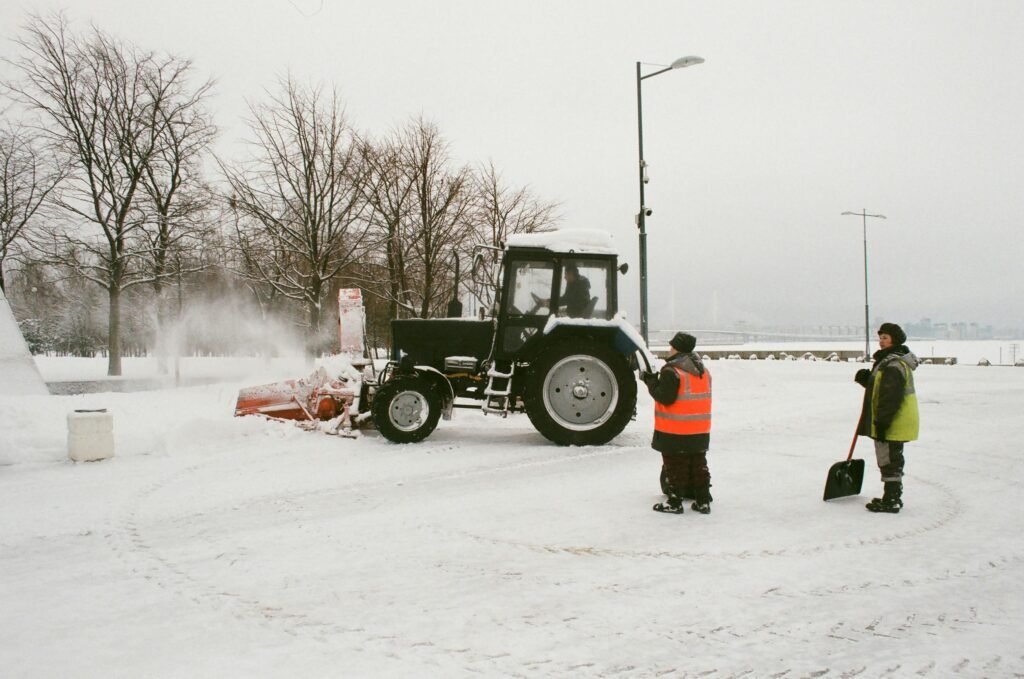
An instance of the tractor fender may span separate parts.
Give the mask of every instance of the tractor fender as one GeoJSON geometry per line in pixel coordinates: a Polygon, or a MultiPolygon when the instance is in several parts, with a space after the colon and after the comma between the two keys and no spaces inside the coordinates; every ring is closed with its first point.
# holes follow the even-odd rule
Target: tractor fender
{"type": "Polygon", "coordinates": [[[551,316],[542,331],[546,339],[556,340],[569,336],[587,335],[608,344],[617,352],[627,357],[637,353],[646,365],[646,371],[652,371],[656,359],[646,346],[639,332],[622,317],[616,316],[610,320],[598,319],[576,319],[551,316]]]}
{"type": "Polygon", "coordinates": [[[451,419],[454,405],[454,400],[455,396],[453,387],[448,379],[442,372],[431,366],[425,365],[416,365],[414,369],[420,375],[429,381],[435,388],[442,401],[442,418],[447,421],[451,419]]]}

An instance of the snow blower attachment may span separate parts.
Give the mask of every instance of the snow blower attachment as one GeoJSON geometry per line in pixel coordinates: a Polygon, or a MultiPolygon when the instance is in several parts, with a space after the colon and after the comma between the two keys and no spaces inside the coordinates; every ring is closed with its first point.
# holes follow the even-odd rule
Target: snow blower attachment
{"type": "Polygon", "coordinates": [[[858,495],[861,491],[865,467],[864,459],[852,459],[858,436],[856,430],[847,459],[833,464],[829,469],[824,492],[823,500],[827,501],[835,498],[858,495]]]}
{"type": "Polygon", "coordinates": [[[329,433],[352,436],[353,421],[352,410],[357,404],[362,378],[359,368],[368,365],[369,361],[363,358],[364,316],[360,289],[344,289],[339,292],[339,333],[341,353],[331,358],[305,378],[288,380],[240,389],[236,403],[235,416],[258,414],[279,419],[294,420],[305,428],[323,430],[329,433]]]}
{"type": "Polygon", "coordinates": [[[321,366],[306,378],[290,380],[244,388],[240,390],[236,404],[235,416],[258,414],[279,419],[294,420],[309,428],[322,428],[329,433],[351,435],[352,423],[350,412],[356,398],[356,391],[349,386],[350,377],[342,375],[331,375],[333,371],[321,366]],[[320,427],[319,422],[329,423],[326,427],[320,427]]]}

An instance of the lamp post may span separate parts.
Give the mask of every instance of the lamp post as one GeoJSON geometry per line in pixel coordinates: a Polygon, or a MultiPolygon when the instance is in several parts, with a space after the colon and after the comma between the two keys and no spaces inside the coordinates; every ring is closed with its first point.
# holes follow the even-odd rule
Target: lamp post
{"type": "Polygon", "coordinates": [[[637,105],[638,113],[639,180],[639,192],[640,208],[636,218],[636,223],[639,230],[640,282],[640,311],[641,333],[646,346],[648,343],[648,305],[647,280],[646,217],[650,215],[651,211],[645,204],[645,185],[648,181],[643,149],[642,81],[666,72],[672,70],[700,64],[704,62],[703,58],[695,56],[687,56],[675,60],[668,66],[646,75],[642,75],[642,62],[636,62],[637,105]]]}
{"type": "Polygon", "coordinates": [[[862,217],[863,238],[864,252],[864,284],[865,306],[865,361],[867,361],[871,354],[870,349],[870,329],[869,314],[868,291],[867,239],[866,238],[866,219],[870,217],[875,218],[886,219],[885,215],[879,214],[868,214],[865,208],[861,212],[843,211],[840,216],[845,216],[849,215],[862,217]]]}

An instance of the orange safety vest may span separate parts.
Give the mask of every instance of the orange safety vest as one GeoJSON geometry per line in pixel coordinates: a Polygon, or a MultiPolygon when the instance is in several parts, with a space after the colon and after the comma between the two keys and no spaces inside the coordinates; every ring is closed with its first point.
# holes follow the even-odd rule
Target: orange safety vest
{"type": "Polygon", "coordinates": [[[705,434],[711,432],[711,418],[712,396],[710,372],[705,371],[702,377],[694,376],[673,365],[680,378],[679,390],[675,401],[670,405],[665,405],[655,400],[655,430],[664,433],[679,435],[705,434]]]}

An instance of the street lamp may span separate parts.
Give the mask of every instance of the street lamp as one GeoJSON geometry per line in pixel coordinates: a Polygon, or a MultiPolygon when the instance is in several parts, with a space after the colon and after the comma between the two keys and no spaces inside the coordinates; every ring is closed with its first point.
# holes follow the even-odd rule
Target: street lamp
{"type": "Polygon", "coordinates": [[[636,218],[636,223],[639,230],[640,280],[640,311],[641,333],[646,346],[648,343],[648,296],[647,292],[646,217],[651,215],[651,210],[645,206],[645,185],[648,181],[643,150],[642,97],[642,81],[668,71],[704,63],[703,57],[687,56],[675,60],[668,66],[646,75],[641,75],[642,62],[636,62],[637,103],[638,113],[639,169],[639,186],[640,208],[636,218]]]}
{"type": "Polygon", "coordinates": [[[867,361],[871,355],[870,348],[870,328],[869,315],[868,292],[868,276],[867,253],[866,224],[867,217],[875,218],[886,219],[885,215],[879,214],[868,214],[865,208],[861,212],[843,211],[840,216],[862,216],[864,253],[864,283],[865,305],[865,361],[867,361]]]}

